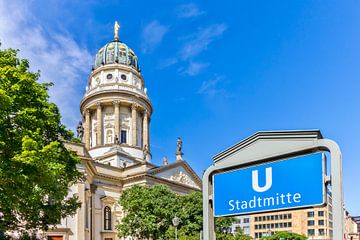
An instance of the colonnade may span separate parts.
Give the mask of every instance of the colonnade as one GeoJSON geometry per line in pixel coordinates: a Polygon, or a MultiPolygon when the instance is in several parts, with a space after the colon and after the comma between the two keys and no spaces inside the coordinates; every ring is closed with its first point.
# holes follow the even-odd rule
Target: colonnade
{"type": "MultiPolygon", "coordinates": [[[[102,130],[97,131],[96,138],[96,146],[100,146],[103,145],[103,139],[105,143],[105,140],[103,134],[103,106],[109,106],[97,101],[95,110],[93,106],[88,108],[83,112],[85,122],[84,125],[84,140],[85,146],[88,150],[91,147],[90,142],[92,129],[91,128],[91,115],[92,111],[96,111],[97,119],[97,128],[102,130]]],[[[138,142],[137,127],[137,123],[138,111],[143,112],[142,131],[142,147],[144,148],[145,146],[149,147],[149,115],[148,111],[134,102],[131,106],[131,122],[130,126],[131,134],[131,138],[128,144],[129,145],[136,147],[138,142]]],[[[115,135],[119,136],[121,128],[120,115],[120,110],[121,102],[117,100],[112,102],[114,109],[114,127],[115,135]]]]}

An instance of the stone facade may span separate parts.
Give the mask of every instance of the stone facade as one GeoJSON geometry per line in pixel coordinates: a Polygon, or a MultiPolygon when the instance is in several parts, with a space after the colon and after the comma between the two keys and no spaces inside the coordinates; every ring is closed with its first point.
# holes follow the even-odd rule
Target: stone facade
{"type": "Polygon", "coordinates": [[[69,188],[69,196],[77,195],[82,204],[75,215],[62,219],[59,225],[45,233],[48,239],[79,240],[118,240],[115,225],[120,222],[124,214],[118,200],[123,190],[135,185],[145,185],[164,184],[178,194],[186,194],[192,191],[201,191],[201,180],[188,164],[182,158],[162,166],[157,166],[151,163],[151,149],[149,131],[151,117],[153,110],[135,53],[123,43],[119,41],[118,37],[100,49],[96,55],[95,64],[88,80],[85,94],[80,104],[80,111],[82,115],[82,143],[65,143],[69,149],[76,152],[82,162],[77,168],[83,173],[86,179],[69,188]]]}

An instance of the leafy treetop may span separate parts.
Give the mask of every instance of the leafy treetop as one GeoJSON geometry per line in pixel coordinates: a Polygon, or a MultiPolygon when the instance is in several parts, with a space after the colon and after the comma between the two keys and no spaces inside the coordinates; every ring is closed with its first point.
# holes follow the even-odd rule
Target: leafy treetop
{"type": "Polygon", "coordinates": [[[48,83],[42,84],[38,83],[39,73],[30,72],[28,60],[17,58],[18,51],[12,49],[0,50],[0,212],[2,216],[0,220],[0,232],[15,230],[22,231],[41,229],[46,230],[49,226],[57,223],[61,218],[74,213],[79,206],[77,198],[73,196],[67,196],[69,187],[82,178],[75,166],[80,160],[71,152],[64,147],[63,140],[73,140],[73,134],[61,124],[59,111],[56,105],[48,101],[49,97],[47,93],[48,87],[52,85],[48,83]]]}

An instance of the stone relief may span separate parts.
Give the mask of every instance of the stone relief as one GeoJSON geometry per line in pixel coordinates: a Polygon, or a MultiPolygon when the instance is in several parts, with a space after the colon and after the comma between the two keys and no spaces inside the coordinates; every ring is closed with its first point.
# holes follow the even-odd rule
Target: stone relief
{"type": "Polygon", "coordinates": [[[184,174],[181,170],[178,174],[171,176],[170,175],[170,180],[182,183],[183,184],[189,185],[192,186],[196,186],[195,184],[187,174],[184,174]]]}

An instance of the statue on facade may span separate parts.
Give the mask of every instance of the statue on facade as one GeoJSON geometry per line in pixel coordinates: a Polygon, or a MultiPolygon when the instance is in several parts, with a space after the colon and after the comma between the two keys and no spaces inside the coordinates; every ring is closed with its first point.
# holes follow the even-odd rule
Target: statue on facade
{"type": "Polygon", "coordinates": [[[177,143],[177,153],[181,153],[182,147],[182,139],[179,137],[178,136],[177,143]]]}
{"type": "Polygon", "coordinates": [[[115,134],[114,140],[114,144],[119,144],[119,139],[117,135],[115,134]]]}
{"type": "Polygon", "coordinates": [[[77,131],[77,138],[82,142],[83,142],[84,128],[83,129],[82,121],[79,121],[76,131],[77,131]]]}
{"type": "Polygon", "coordinates": [[[169,164],[168,160],[166,156],[164,156],[162,160],[163,160],[163,165],[165,166],[169,164]]]}
{"type": "Polygon", "coordinates": [[[183,157],[182,146],[182,139],[179,137],[178,136],[177,142],[177,146],[176,157],[176,161],[180,161],[183,160],[182,155],[183,157]]]}
{"type": "Polygon", "coordinates": [[[147,158],[148,152],[149,154],[149,149],[147,144],[145,144],[143,150],[143,157],[145,161],[147,158]]]}

